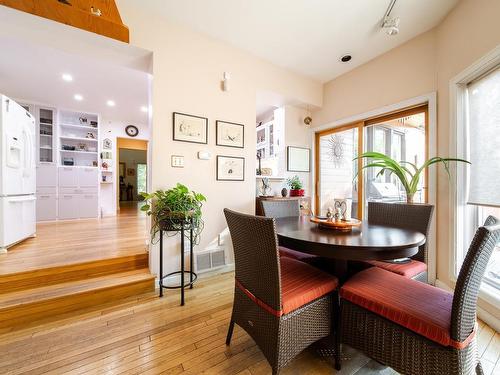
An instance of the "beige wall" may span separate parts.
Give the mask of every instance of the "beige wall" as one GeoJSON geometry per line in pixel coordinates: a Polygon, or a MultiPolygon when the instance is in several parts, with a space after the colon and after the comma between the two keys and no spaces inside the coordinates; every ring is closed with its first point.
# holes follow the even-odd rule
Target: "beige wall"
{"type": "MultiPolygon", "coordinates": [[[[168,22],[151,14],[143,15],[139,2],[132,0],[119,0],[118,5],[124,22],[131,29],[131,44],[153,51],[153,83],[152,104],[154,109],[152,135],[152,189],[167,188],[179,182],[207,196],[207,202],[203,208],[205,224],[200,250],[218,235],[226,226],[222,211],[224,207],[247,212],[253,212],[255,195],[255,144],[256,90],[275,92],[286,98],[315,106],[322,105],[322,84],[282,69],[218,41],[168,22]],[[194,144],[172,141],[172,115],[174,111],[184,112],[209,118],[209,132],[208,145],[194,144]],[[216,154],[242,156],[246,158],[245,182],[217,182],[215,176],[216,154]],[[218,119],[245,124],[245,150],[215,146],[215,121],[218,119]],[[185,159],[185,168],[170,168],[170,158],[172,154],[184,155],[185,159]],[[220,85],[224,70],[231,73],[230,92],[221,92],[220,85]],[[209,150],[212,154],[212,160],[197,160],[196,153],[201,150],[209,150]]],[[[167,260],[165,264],[168,270],[178,269],[178,261],[174,256],[179,252],[177,240],[167,241],[167,260]]],[[[152,253],[153,266],[156,271],[156,254],[152,253]]]]}
{"type": "MultiPolygon", "coordinates": [[[[438,155],[449,156],[450,113],[449,102],[449,80],[495,47],[500,43],[500,23],[497,18],[500,13],[500,0],[462,0],[438,27],[415,38],[401,46],[331,81],[324,86],[324,103],[322,109],[314,113],[313,117],[315,126],[323,125],[427,93],[437,91],[438,102],[437,143],[438,155]]],[[[437,278],[452,287],[450,264],[451,257],[449,231],[449,180],[445,172],[441,168],[438,175],[437,216],[437,278]]],[[[481,300],[481,306],[491,312],[498,314],[494,307],[481,300]]]]}

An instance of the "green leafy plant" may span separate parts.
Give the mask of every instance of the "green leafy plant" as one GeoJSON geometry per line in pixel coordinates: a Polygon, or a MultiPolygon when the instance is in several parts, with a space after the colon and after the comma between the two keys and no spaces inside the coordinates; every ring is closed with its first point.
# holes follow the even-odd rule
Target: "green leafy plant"
{"type": "Polygon", "coordinates": [[[167,190],[158,190],[152,193],[141,192],[140,194],[146,202],[140,209],[146,212],[148,216],[152,216],[151,237],[153,242],[161,228],[167,228],[171,231],[166,235],[174,235],[181,230],[182,227],[189,228],[191,219],[193,220],[193,243],[198,244],[203,227],[202,212],[201,208],[206,199],[204,195],[191,191],[184,185],[179,183],[174,187],[167,190]]]}
{"type": "Polygon", "coordinates": [[[287,179],[287,184],[291,189],[295,190],[299,190],[303,188],[303,184],[302,182],[297,175],[287,179]]]}
{"type": "Polygon", "coordinates": [[[449,162],[462,162],[470,164],[470,162],[463,159],[451,158],[433,157],[424,162],[421,166],[418,166],[413,163],[405,161],[399,162],[382,153],[376,152],[366,152],[353,160],[361,159],[359,158],[369,159],[369,162],[362,169],[377,167],[382,169],[377,173],[377,177],[385,173],[394,174],[400,181],[406,193],[407,203],[413,203],[414,196],[418,189],[418,185],[424,171],[433,164],[443,163],[444,167],[449,176],[449,162]]]}

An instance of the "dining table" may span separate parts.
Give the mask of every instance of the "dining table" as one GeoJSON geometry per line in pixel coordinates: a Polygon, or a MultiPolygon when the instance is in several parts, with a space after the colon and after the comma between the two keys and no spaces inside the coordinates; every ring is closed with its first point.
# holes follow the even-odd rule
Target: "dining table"
{"type": "Polygon", "coordinates": [[[349,261],[358,261],[381,260],[392,261],[396,259],[408,258],[416,254],[419,247],[425,243],[426,236],[418,231],[390,226],[370,224],[368,220],[361,221],[360,225],[353,227],[351,231],[341,231],[334,229],[321,227],[311,221],[309,216],[275,218],[277,236],[280,245],[294,250],[319,256],[323,258],[331,259],[334,268],[333,272],[339,279],[342,284],[348,276],[349,271],[348,267],[349,261]]]}

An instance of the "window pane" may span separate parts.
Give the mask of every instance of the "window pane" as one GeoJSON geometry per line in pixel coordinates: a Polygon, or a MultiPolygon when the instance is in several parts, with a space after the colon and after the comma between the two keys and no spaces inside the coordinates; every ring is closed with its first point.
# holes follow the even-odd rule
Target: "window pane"
{"type": "Polygon", "coordinates": [[[147,165],[145,164],[137,164],[137,191],[139,195],[142,192],[147,192],[147,165]]]}
{"type": "MultiPolygon", "coordinates": [[[[425,112],[421,112],[410,116],[403,117],[367,127],[365,130],[366,138],[366,143],[365,151],[374,151],[383,153],[390,156],[394,159],[399,162],[403,161],[412,163],[418,166],[422,165],[426,158],[426,123],[425,112]]],[[[365,194],[366,202],[371,201],[378,201],[389,202],[406,201],[406,193],[400,181],[396,176],[385,173],[381,176],[377,176],[381,168],[368,168],[365,173],[365,194]]],[[[421,179],[418,190],[414,198],[415,202],[425,202],[425,173],[421,179]]],[[[408,169],[413,168],[407,164],[408,169]]]]}
{"type": "Polygon", "coordinates": [[[319,189],[320,207],[318,214],[322,215],[326,215],[328,208],[334,208],[334,199],[352,199],[351,212],[351,217],[357,218],[358,197],[357,190],[357,185],[353,178],[357,172],[357,162],[352,160],[357,156],[358,144],[358,128],[348,130],[327,135],[320,137],[320,141],[319,145],[320,151],[319,189]]]}
{"type": "MultiPolygon", "coordinates": [[[[493,286],[500,289],[500,244],[498,244],[494,251],[490,260],[488,264],[486,272],[484,278],[484,282],[493,286]]],[[[478,206],[478,220],[477,227],[482,226],[489,215],[492,215],[500,219],[500,208],[482,206],[478,206]]]]}

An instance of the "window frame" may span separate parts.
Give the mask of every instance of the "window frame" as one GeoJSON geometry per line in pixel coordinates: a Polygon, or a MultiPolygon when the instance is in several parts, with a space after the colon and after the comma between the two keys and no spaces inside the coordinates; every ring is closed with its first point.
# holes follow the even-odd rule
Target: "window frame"
{"type": "MultiPolygon", "coordinates": [[[[450,96],[450,139],[449,147],[451,155],[455,157],[468,159],[469,155],[468,135],[468,108],[467,85],[479,77],[487,73],[500,64],[500,45],[450,80],[449,86],[450,96]]],[[[468,191],[469,167],[466,163],[452,163],[450,167],[452,182],[450,186],[449,216],[451,220],[450,231],[450,245],[449,252],[450,256],[449,277],[451,281],[456,282],[459,270],[459,265],[470,242],[471,233],[460,229],[470,225],[477,225],[478,219],[478,207],[466,205],[468,191]]],[[[496,288],[486,283],[482,283],[480,290],[479,297],[500,309],[500,294],[496,288]]]]}

